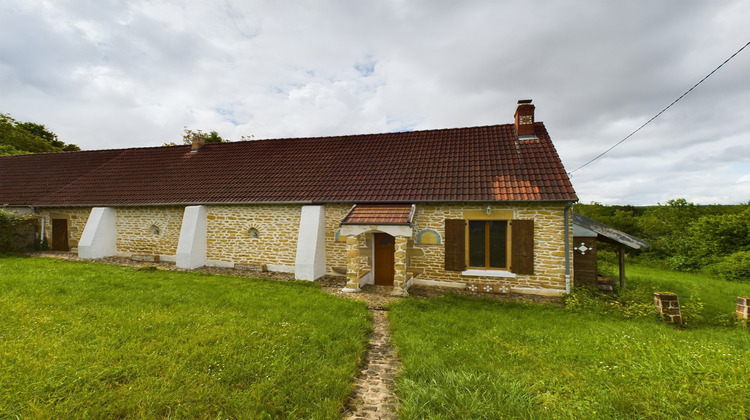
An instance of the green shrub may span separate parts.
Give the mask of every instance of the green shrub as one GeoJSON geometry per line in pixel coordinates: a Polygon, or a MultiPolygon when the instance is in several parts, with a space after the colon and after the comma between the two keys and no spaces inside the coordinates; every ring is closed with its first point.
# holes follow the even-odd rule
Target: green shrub
{"type": "Polygon", "coordinates": [[[611,264],[617,264],[619,258],[617,253],[613,251],[599,248],[597,251],[597,257],[599,261],[611,264]]]}
{"type": "Polygon", "coordinates": [[[19,232],[23,225],[30,223],[31,219],[27,216],[17,214],[2,208],[0,208],[0,252],[14,252],[19,251],[23,248],[22,239],[23,235],[19,232]]]}
{"type": "Polygon", "coordinates": [[[728,281],[750,282],[750,251],[739,251],[741,252],[736,252],[726,257],[721,261],[711,266],[711,271],[713,272],[721,278],[728,281]]]}
{"type": "Polygon", "coordinates": [[[667,266],[670,270],[683,271],[694,271],[700,268],[702,264],[696,258],[680,254],[667,258],[667,266]]]}

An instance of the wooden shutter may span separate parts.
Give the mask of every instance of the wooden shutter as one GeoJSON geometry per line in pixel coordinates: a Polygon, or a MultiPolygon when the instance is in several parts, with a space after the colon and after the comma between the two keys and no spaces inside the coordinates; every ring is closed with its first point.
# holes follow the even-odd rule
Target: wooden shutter
{"type": "Polygon", "coordinates": [[[463,271],[466,269],[465,252],[465,221],[458,219],[445,219],[445,236],[444,240],[445,256],[445,270],[456,271],[463,271]]]}
{"type": "Polygon", "coordinates": [[[533,274],[534,270],[534,220],[513,220],[511,223],[511,272],[518,274],[533,274]]]}

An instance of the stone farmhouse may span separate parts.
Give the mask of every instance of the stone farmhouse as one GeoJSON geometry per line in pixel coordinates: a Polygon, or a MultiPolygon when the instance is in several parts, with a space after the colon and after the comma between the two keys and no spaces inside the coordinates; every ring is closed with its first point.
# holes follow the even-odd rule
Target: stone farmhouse
{"type": "Polygon", "coordinates": [[[346,291],[358,291],[363,284],[391,285],[395,295],[405,295],[412,284],[461,288],[494,293],[520,293],[559,295],[570,290],[573,266],[571,206],[578,199],[543,123],[534,121],[534,104],[519,100],[513,124],[366,135],[282,139],[10,156],[0,158],[0,205],[39,217],[38,233],[56,250],[73,251],[88,259],[118,256],[149,260],[174,261],[178,267],[189,269],[211,266],[294,273],[298,279],[313,280],[325,275],[346,276],[346,291]]]}

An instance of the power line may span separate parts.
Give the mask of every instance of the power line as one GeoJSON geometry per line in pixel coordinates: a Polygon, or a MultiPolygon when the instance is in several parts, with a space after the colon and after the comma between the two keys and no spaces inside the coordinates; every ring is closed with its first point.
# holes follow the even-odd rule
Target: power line
{"type": "Polygon", "coordinates": [[[570,175],[597,160],[627,140],[670,108],[693,90],[717,71],[723,66],[737,55],[743,50],[750,45],[750,42],[748,42],[702,79],[654,116],[624,138],[613,145],[600,154],[568,173],[570,175]]]}

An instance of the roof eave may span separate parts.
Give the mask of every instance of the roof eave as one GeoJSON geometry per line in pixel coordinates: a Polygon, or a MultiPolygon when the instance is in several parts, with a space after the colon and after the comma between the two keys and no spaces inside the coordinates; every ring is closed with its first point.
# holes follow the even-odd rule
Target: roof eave
{"type": "Polygon", "coordinates": [[[598,239],[611,243],[623,245],[627,246],[633,249],[649,248],[650,244],[647,242],[638,238],[586,217],[576,213],[573,213],[573,223],[583,227],[598,234],[598,239]]]}
{"type": "Polygon", "coordinates": [[[408,200],[381,200],[377,201],[367,200],[315,200],[293,201],[196,201],[174,202],[132,203],[63,203],[47,204],[40,202],[28,204],[8,203],[2,205],[15,206],[58,207],[127,207],[150,206],[184,206],[207,205],[268,205],[272,204],[281,205],[289,204],[302,205],[331,204],[388,204],[441,203],[454,203],[458,202],[467,203],[536,203],[540,202],[573,203],[578,201],[577,196],[572,198],[550,199],[516,200],[477,200],[467,199],[433,200],[414,199],[408,200]]]}

